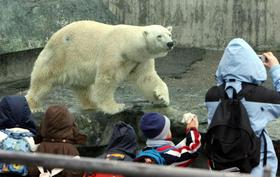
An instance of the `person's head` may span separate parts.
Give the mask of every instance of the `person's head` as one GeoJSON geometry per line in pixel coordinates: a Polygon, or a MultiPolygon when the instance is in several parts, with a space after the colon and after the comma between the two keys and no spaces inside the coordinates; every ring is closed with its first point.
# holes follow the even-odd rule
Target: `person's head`
{"type": "Polygon", "coordinates": [[[256,53],[252,48],[247,42],[240,38],[236,38],[231,40],[227,46],[222,57],[216,72],[216,78],[218,85],[220,85],[226,82],[236,81],[250,83],[254,84],[259,85],[267,79],[267,74],[264,65],[256,53]]]}
{"type": "Polygon", "coordinates": [[[40,135],[43,140],[43,138],[52,139],[65,139],[70,141],[74,144],[81,144],[85,143],[87,137],[79,131],[74,121],[74,119],[69,111],[65,106],[59,105],[52,105],[54,106],[49,106],[45,113],[43,120],[41,121],[40,128],[40,135]]]}
{"type": "Polygon", "coordinates": [[[115,160],[118,160],[131,161],[135,158],[137,147],[137,136],[133,127],[130,125],[122,121],[119,121],[114,125],[112,134],[107,146],[105,150],[105,153],[100,156],[107,159],[115,160]]]}
{"type": "Polygon", "coordinates": [[[0,102],[0,129],[13,128],[20,128],[27,129],[35,135],[36,135],[36,125],[31,112],[28,104],[24,96],[4,96],[0,102]]]}
{"type": "Polygon", "coordinates": [[[147,139],[162,140],[171,140],[172,136],[170,129],[170,120],[165,116],[159,113],[151,112],[152,113],[147,113],[142,116],[140,123],[140,128],[143,134],[147,139]]]}

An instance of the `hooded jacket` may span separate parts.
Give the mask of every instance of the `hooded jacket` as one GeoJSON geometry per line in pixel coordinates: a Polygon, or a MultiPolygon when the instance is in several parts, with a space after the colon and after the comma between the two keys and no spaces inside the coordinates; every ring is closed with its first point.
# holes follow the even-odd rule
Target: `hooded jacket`
{"type": "Polygon", "coordinates": [[[107,146],[105,150],[105,153],[101,155],[101,158],[107,158],[108,154],[112,154],[116,153],[123,154],[126,156],[121,160],[127,161],[131,161],[135,158],[137,146],[136,138],[136,134],[133,127],[128,124],[127,124],[124,122],[121,121],[114,125],[114,128],[111,137],[107,146]]]}
{"type": "MultiPolygon", "coordinates": [[[[16,133],[32,133],[33,136],[35,136],[37,132],[36,127],[36,125],[32,115],[28,104],[24,96],[4,96],[0,102],[0,130],[8,130],[9,132],[16,133]]],[[[24,138],[28,143],[31,151],[35,151],[37,147],[35,144],[33,137],[25,137],[24,138]]],[[[0,142],[1,142],[7,138],[9,136],[7,134],[1,131],[0,132],[0,142]]],[[[21,175],[16,174],[12,173],[8,174],[1,174],[1,176],[11,176],[16,177],[21,175]]]]}
{"type": "MultiPolygon", "coordinates": [[[[76,125],[72,116],[66,107],[57,105],[55,106],[50,106],[47,110],[43,119],[40,125],[40,134],[38,138],[41,142],[36,152],[46,153],[75,156],[79,156],[79,153],[77,149],[74,144],[82,144],[86,142],[86,135],[80,133],[76,125]]],[[[81,177],[83,172],[76,172],[63,171],[58,174],[54,177],[81,177]]],[[[37,167],[32,167],[30,171],[30,176],[38,177],[40,173],[37,167]]]]}
{"type": "MultiPolygon", "coordinates": [[[[120,121],[114,125],[113,131],[108,144],[105,150],[105,152],[98,158],[113,160],[127,161],[131,161],[135,158],[137,146],[136,138],[136,134],[133,127],[128,124],[124,122],[120,121]]],[[[85,172],[84,177],[123,177],[122,175],[113,174],[105,173],[98,173],[94,172],[92,173],[86,173],[85,172]]]]}
{"type": "Polygon", "coordinates": [[[0,105],[0,129],[13,128],[19,128],[26,129],[35,135],[36,135],[36,125],[31,112],[28,104],[24,96],[6,96],[1,100],[0,105]]]}
{"type": "MultiPolygon", "coordinates": [[[[6,129],[12,132],[14,132],[21,133],[30,132],[35,136],[37,132],[36,127],[36,125],[29,107],[27,102],[24,96],[4,96],[0,103],[0,130],[4,130],[6,129]]],[[[35,151],[37,147],[35,144],[33,137],[24,137],[28,142],[32,151],[35,151]]],[[[7,136],[4,132],[0,132],[0,141],[4,140],[7,136]]]]}
{"type": "MultiPolygon", "coordinates": [[[[280,96],[278,92],[280,92],[280,66],[274,66],[269,70],[272,77],[275,90],[269,89],[262,86],[261,85],[267,78],[266,70],[262,62],[249,44],[242,39],[238,38],[231,40],[226,48],[218,66],[216,73],[217,86],[210,88],[206,94],[205,101],[208,113],[207,115],[208,119],[208,124],[209,126],[219,102],[218,86],[224,84],[228,96],[231,97],[233,92],[232,88],[234,88],[238,94],[242,89],[244,98],[241,100],[247,111],[250,120],[251,126],[257,136],[260,136],[261,133],[265,128],[268,122],[277,118],[280,116],[280,96]]],[[[267,163],[272,169],[272,176],[276,176],[278,162],[271,139],[266,131],[263,132],[267,142],[267,163]]],[[[261,137],[261,149],[260,164],[251,170],[251,175],[256,176],[263,176],[264,141],[261,137]]]]}

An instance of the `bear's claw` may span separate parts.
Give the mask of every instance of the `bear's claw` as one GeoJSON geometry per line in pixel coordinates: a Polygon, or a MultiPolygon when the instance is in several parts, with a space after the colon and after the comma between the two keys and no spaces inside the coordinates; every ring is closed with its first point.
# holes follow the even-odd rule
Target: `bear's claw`
{"type": "Polygon", "coordinates": [[[160,91],[159,89],[155,89],[154,92],[154,98],[157,100],[153,103],[155,104],[167,106],[169,105],[169,100],[168,96],[164,96],[160,91]]]}
{"type": "Polygon", "coordinates": [[[43,107],[37,107],[39,108],[35,108],[31,109],[32,114],[33,113],[44,112],[44,111],[43,107]]]}

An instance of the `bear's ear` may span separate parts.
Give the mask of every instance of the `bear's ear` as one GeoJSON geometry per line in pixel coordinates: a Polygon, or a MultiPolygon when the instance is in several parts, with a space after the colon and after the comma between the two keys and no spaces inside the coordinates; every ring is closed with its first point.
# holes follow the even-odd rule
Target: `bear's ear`
{"type": "Polygon", "coordinates": [[[167,26],[169,27],[166,27],[169,32],[172,32],[172,26],[167,26]]]}
{"type": "Polygon", "coordinates": [[[149,32],[145,30],[144,32],[143,30],[143,36],[146,37],[147,37],[148,33],[149,32]]]}

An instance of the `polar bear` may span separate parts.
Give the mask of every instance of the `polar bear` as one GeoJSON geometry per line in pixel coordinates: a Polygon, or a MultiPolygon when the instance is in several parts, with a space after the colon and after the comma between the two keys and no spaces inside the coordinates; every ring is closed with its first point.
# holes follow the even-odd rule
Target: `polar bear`
{"type": "Polygon", "coordinates": [[[76,94],[80,102],[83,109],[97,109],[109,114],[114,114],[123,110],[126,105],[115,102],[114,93],[119,84],[125,80],[131,81],[133,85],[140,90],[145,98],[155,104],[169,105],[169,93],[167,85],[162,80],[156,72],[154,58],[163,57],[174,47],[174,42],[171,35],[172,27],[165,27],[158,25],[143,26],[123,25],[111,25],[93,21],[78,21],[69,24],[62,28],[52,35],[50,39],[35,61],[31,75],[30,87],[27,93],[26,97],[30,107],[33,112],[40,110],[40,102],[45,95],[55,86],[60,84],[69,86],[76,94]]]}

